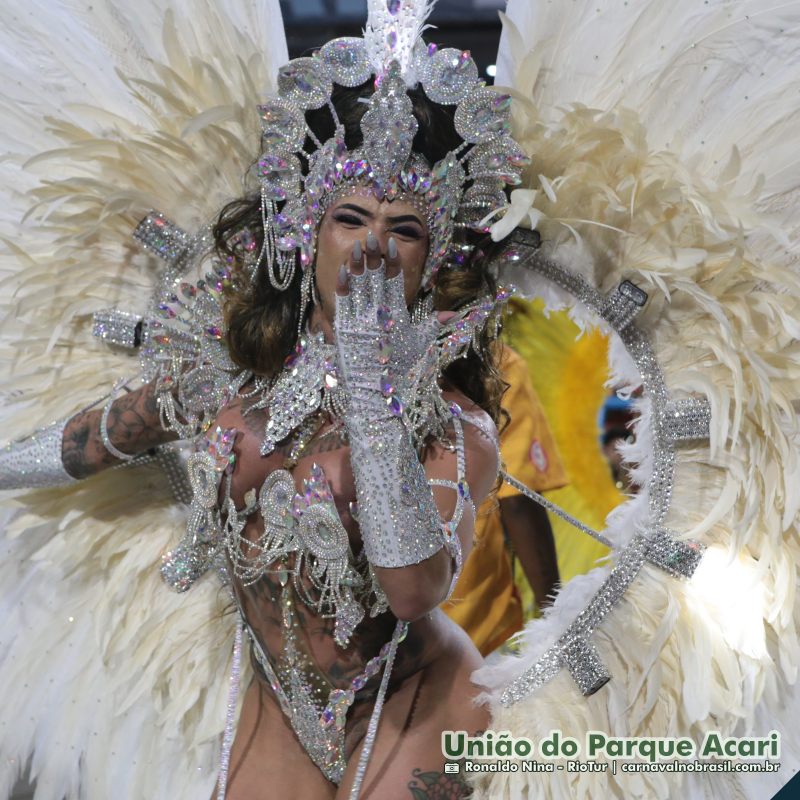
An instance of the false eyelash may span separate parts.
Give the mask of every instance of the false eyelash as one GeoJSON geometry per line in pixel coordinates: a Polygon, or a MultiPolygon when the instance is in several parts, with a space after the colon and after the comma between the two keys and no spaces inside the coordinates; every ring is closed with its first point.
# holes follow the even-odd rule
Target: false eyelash
{"type": "Polygon", "coordinates": [[[366,224],[364,220],[357,216],[350,214],[334,214],[334,220],[345,224],[358,225],[362,225],[366,224]]]}
{"type": "Polygon", "coordinates": [[[410,227],[406,228],[400,228],[392,229],[392,234],[397,234],[401,236],[418,240],[423,238],[423,236],[417,228],[410,227]]]}

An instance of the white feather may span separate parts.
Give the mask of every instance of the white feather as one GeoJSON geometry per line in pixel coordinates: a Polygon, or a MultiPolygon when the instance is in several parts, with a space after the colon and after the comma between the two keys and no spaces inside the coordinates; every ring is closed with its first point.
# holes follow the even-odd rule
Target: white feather
{"type": "MultiPolygon", "coordinates": [[[[714,779],[656,774],[585,776],[551,773],[543,783],[522,775],[497,774],[477,779],[478,797],[648,796],[767,796],[798,767],[796,732],[788,715],[768,716],[785,703],[796,707],[795,680],[800,666],[798,596],[798,432],[795,410],[800,384],[796,321],[800,316],[800,283],[792,268],[800,219],[790,202],[800,185],[797,159],[791,150],[800,82],[799,3],[637,2],[547,4],[510,0],[504,25],[496,79],[516,98],[513,133],[533,159],[520,190],[538,213],[537,228],[556,257],[604,293],[629,278],[650,296],[636,323],[649,337],[672,397],[707,396],[713,411],[710,442],[680,444],[668,526],[681,537],[695,537],[712,547],[688,584],[647,565],[593,637],[613,680],[591,698],[581,698],[566,671],[514,706],[501,708],[497,699],[507,683],[531,665],[569,623],[594,588],[590,578],[564,588],[546,617],[525,627],[518,656],[501,658],[475,675],[493,709],[492,727],[537,739],[556,727],[578,738],[591,729],[627,735],[687,736],[699,742],[707,729],[764,736],[774,726],[790,744],[780,777],[714,784],[714,779]],[[583,255],[576,261],[568,248],[577,240],[583,255]],[[555,191],[541,193],[542,176],[555,191]]],[[[620,447],[637,481],[646,488],[654,469],[650,397],[637,400],[636,442],[620,447]]],[[[619,549],[649,516],[645,491],[610,514],[605,533],[619,549]]],[[[638,369],[617,336],[611,336],[609,385],[631,391],[642,383],[638,369]]],[[[527,294],[544,297],[550,307],[570,306],[569,296],[543,279],[517,268],[513,276],[527,294]]],[[[500,268],[500,281],[513,272],[500,268]]]]}
{"type": "Polygon", "coordinates": [[[376,75],[383,75],[392,60],[397,61],[406,84],[410,87],[416,85],[417,77],[414,67],[414,49],[421,37],[427,20],[435,5],[436,0],[368,0],[368,16],[364,31],[364,38],[367,55],[376,75]]]}
{"type": "MultiPolygon", "coordinates": [[[[188,229],[210,220],[224,202],[242,193],[242,174],[259,144],[256,105],[273,86],[276,67],[288,60],[278,4],[269,0],[257,3],[145,0],[134,5],[109,0],[15,3],[3,0],[0,36],[0,72],[4,77],[0,229],[6,245],[0,257],[2,320],[0,356],[8,367],[0,381],[4,430],[24,432],[75,411],[107,392],[115,377],[138,373],[137,359],[113,351],[91,336],[91,312],[112,305],[141,311],[163,266],[133,247],[130,236],[136,223],[154,206],[188,229]]],[[[15,496],[5,518],[0,566],[0,612],[4,621],[0,665],[4,725],[0,726],[0,796],[8,796],[21,768],[30,762],[39,800],[210,796],[215,782],[220,738],[225,722],[226,685],[234,628],[215,578],[206,579],[187,595],[176,596],[165,587],[158,572],[161,553],[178,539],[184,523],[156,472],[142,468],[111,472],[66,490],[15,496]]]]}

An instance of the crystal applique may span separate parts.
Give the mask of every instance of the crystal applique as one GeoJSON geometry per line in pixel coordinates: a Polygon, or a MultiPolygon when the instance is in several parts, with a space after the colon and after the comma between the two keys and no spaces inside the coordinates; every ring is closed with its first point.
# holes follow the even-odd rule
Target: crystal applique
{"type": "Polygon", "coordinates": [[[327,103],[332,92],[332,82],[322,61],[308,57],[301,57],[291,61],[279,69],[277,82],[280,96],[300,108],[309,110],[319,108],[327,103]]]}
{"type": "Polygon", "coordinates": [[[705,398],[670,401],[667,405],[664,412],[664,425],[665,433],[673,442],[697,440],[709,438],[712,415],[709,401],[705,398]]]}
{"type": "Polygon", "coordinates": [[[676,539],[671,531],[662,527],[657,527],[648,533],[647,538],[648,544],[646,556],[650,562],[668,572],[675,577],[688,579],[692,576],[700,561],[705,550],[705,546],[693,540],[684,541],[676,539]]]}
{"type": "Polygon", "coordinates": [[[600,311],[602,317],[618,332],[627,327],[642,309],[648,298],[648,294],[631,282],[626,280],[621,283],[615,292],[608,297],[600,311]]]}
{"type": "Polygon", "coordinates": [[[300,190],[300,180],[301,172],[299,160],[295,155],[287,151],[279,151],[262,154],[257,163],[257,171],[260,182],[266,197],[270,200],[281,201],[290,196],[296,196],[300,190]]]}
{"type": "Polygon", "coordinates": [[[561,656],[562,660],[584,696],[591,696],[610,680],[610,674],[602,661],[596,648],[588,638],[576,637],[563,645],[561,656]]]}
{"type": "Polygon", "coordinates": [[[214,414],[221,406],[226,395],[227,387],[227,382],[224,378],[224,373],[210,366],[199,366],[191,370],[182,378],[179,390],[179,395],[182,406],[187,410],[197,415],[206,414],[214,414]]]}
{"type": "Polygon", "coordinates": [[[454,120],[456,130],[465,141],[473,143],[478,143],[501,134],[508,134],[510,127],[510,117],[511,97],[493,90],[486,88],[472,92],[458,107],[455,113],[454,120]]]}
{"type": "Polygon", "coordinates": [[[267,455],[301,423],[305,417],[317,410],[321,406],[325,381],[324,361],[331,356],[332,346],[325,346],[323,334],[316,334],[300,340],[297,350],[287,366],[276,381],[268,399],[264,404],[269,406],[269,418],[265,426],[265,431],[261,446],[261,455],[267,455]]]}
{"type": "Polygon", "coordinates": [[[388,185],[390,178],[398,173],[409,158],[414,137],[418,128],[418,124],[413,114],[413,107],[400,74],[398,64],[393,64],[370,99],[370,108],[362,119],[361,128],[364,134],[363,148],[373,170],[374,176],[373,180],[384,187],[388,185]]]}
{"type": "Polygon", "coordinates": [[[152,252],[168,263],[174,263],[182,257],[191,243],[191,238],[188,233],[169,220],[162,213],[155,211],[150,211],[146,217],[140,222],[134,231],[133,236],[144,248],[152,252]]]}
{"type": "Polygon", "coordinates": [[[236,430],[217,427],[198,442],[197,451],[190,456],[187,466],[188,478],[191,489],[191,503],[186,533],[178,545],[162,556],[161,574],[166,583],[177,592],[185,592],[212,566],[219,550],[220,540],[220,528],[217,512],[218,488],[221,475],[231,470],[234,462],[233,448],[236,440],[236,430]]]}
{"type": "Polygon", "coordinates": [[[92,334],[109,344],[128,349],[133,349],[140,345],[143,321],[141,316],[117,309],[112,308],[94,312],[93,317],[93,325],[92,334]]]}
{"type": "Polygon", "coordinates": [[[487,180],[507,185],[517,185],[520,181],[520,169],[530,162],[528,157],[510,137],[502,137],[483,144],[476,145],[471,152],[468,160],[469,164],[470,177],[475,180],[487,180]]]}
{"type": "Polygon", "coordinates": [[[359,86],[370,78],[372,71],[367,55],[363,39],[354,37],[341,37],[328,42],[319,50],[318,57],[325,65],[330,76],[335,83],[347,87],[359,86]]]}
{"type": "Polygon", "coordinates": [[[452,48],[446,48],[436,52],[431,59],[430,68],[430,75],[425,84],[425,91],[429,98],[435,102],[445,104],[455,104],[461,102],[474,87],[478,80],[478,68],[468,51],[462,51],[452,48]]]}
{"type": "Polygon", "coordinates": [[[290,103],[279,98],[273,98],[268,103],[258,106],[259,115],[262,131],[262,145],[267,148],[278,148],[295,151],[302,149],[306,136],[305,122],[301,113],[290,103]]]}
{"type": "Polygon", "coordinates": [[[182,593],[190,589],[193,585],[211,566],[216,549],[210,543],[195,543],[184,538],[177,546],[162,555],[161,574],[164,581],[175,592],[182,593]]]}

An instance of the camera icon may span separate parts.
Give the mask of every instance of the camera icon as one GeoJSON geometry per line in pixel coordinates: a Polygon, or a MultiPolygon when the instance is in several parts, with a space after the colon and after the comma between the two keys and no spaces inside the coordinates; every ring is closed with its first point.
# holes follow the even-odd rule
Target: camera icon
{"type": "Polygon", "coordinates": [[[460,763],[444,763],[444,773],[456,773],[460,772],[460,763]]]}

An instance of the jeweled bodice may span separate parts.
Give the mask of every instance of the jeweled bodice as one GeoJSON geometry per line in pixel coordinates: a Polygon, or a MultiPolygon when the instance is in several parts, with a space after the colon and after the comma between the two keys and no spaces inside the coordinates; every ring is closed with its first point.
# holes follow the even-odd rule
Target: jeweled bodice
{"type": "MultiPolygon", "coordinates": [[[[366,699],[376,692],[383,667],[391,663],[408,626],[394,619],[373,570],[364,553],[358,525],[355,482],[343,426],[328,415],[323,386],[333,383],[317,380],[321,368],[327,376],[327,362],[315,363],[313,351],[301,352],[288,368],[303,392],[288,386],[282,412],[247,395],[221,410],[217,426],[200,439],[188,465],[194,494],[186,538],[172,553],[167,554],[162,572],[175,589],[184,590],[215,560],[225,562],[235,598],[259,666],[307,753],[329,779],[338,783],[345,769],[345,730],[348,712],[357,698],[366,699]],[[281,412],[295,427],[278,442],[268,436],[281,412]],[[319,446],[322,438],[335,431],[329,446],[319,446]],[[241,410],[249,402],[249,413],[241,410]]],[[[456,547],[456,575],[461,563],[456,531],[469,492],[465,479],[464,441],[458,405],[447,406],[455,439],[450,445],[457,454],[457,481],[429,480],[430,485],[446,486],[457,493],[456,510],[450,520],[439,520],[445,547],[456,547]]],[[[402,472],[398,503],[414,503],[418,487],[402,472]]],[[[420,658],[414,664],[393,673],[398,680],[420,668],[420,658]]],[[[280,381],[273,386],[272,401],[281,388],[280,381]]]]}
{"type": "MultiPolygon", "coordinates": [[[[267,474],[249,489],[229,457],[253,442],[248,433],[238,435],[242,445],[228,455],[215,512],[235,596],[253,643],[253,652],[263,674],[310,756],[330,779],[337,783],[344,768],[344,741],[347,713],[356,698],[375,693],[396,620],[391,614],[381,614],[388,606],[361,549],[357,525],[352,515],[356,513],[347,446],[302,459],[291,470],[281,466],[283,453],[260,459],[267,474]],[[339,496],[335,498],[325,468],[337,482],[339,496]]],[[[215,438],[236,439],[224,431],[215,438]]]]}
{"type": "Polygon", "coordinates": [[[293,475],[287,469],[277,469],[270,473],[258,491],[250,490],[245,496],[245,508],[236,508],[229,490],[223,498],[221,508],[227,556],[233,573],[243,587],[251,585],[267,573],[277,574],[284,582],[291,581],[298,598],[321,618],[334,620],[334,641],[345,648],[355,628],[368,610],[378,613],[386,609],[385,600],[364,556],[354,553],[348,532],[342,522],[323,468],[314,462],[307,478],[302,479],[301,489],[297,492],[293,475]],[[261,526],[248,526],[245,520],[254,515],[260,516],[261,526]]]}

